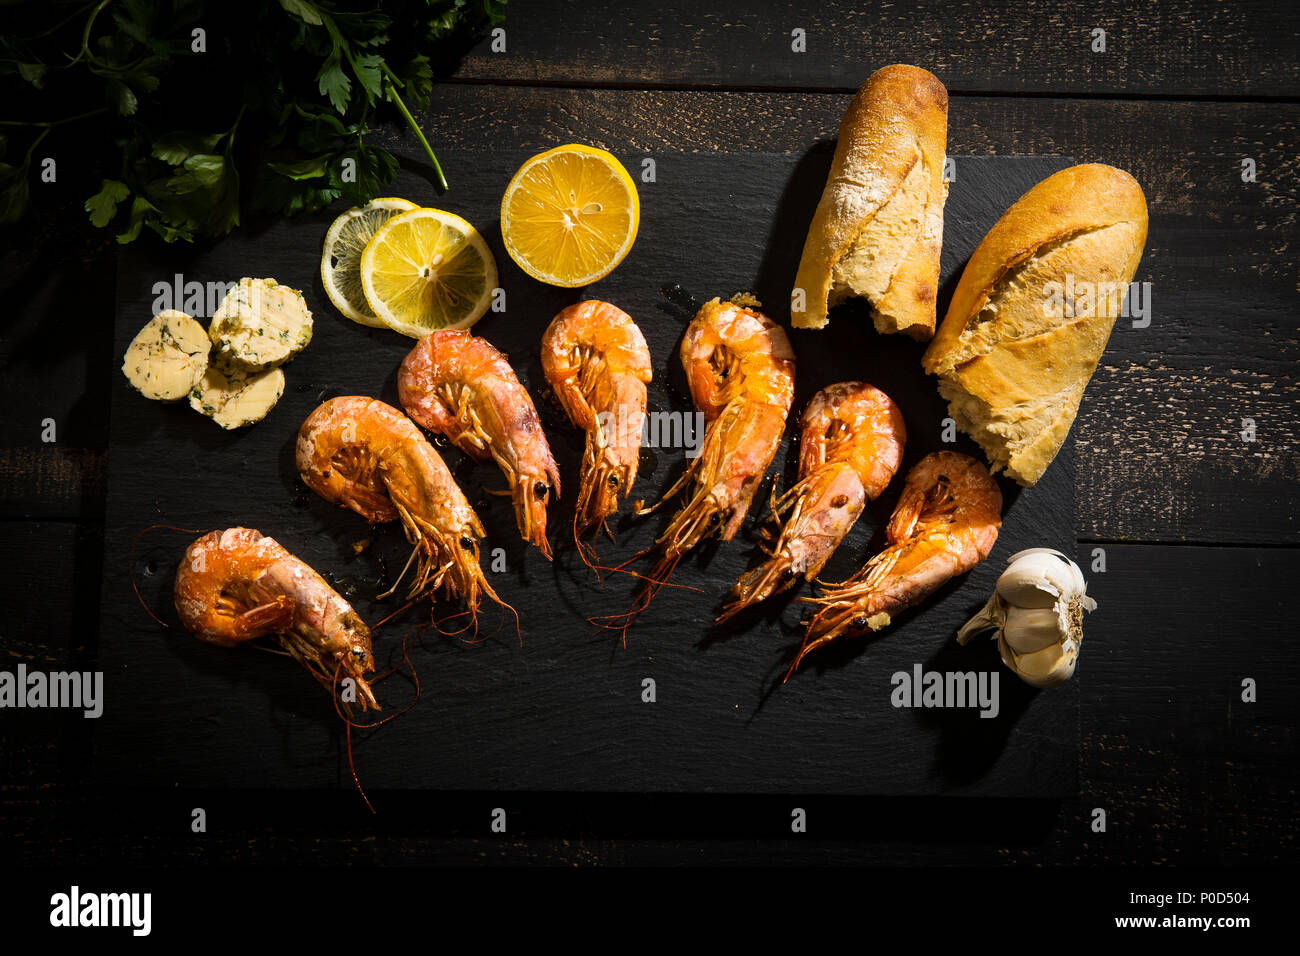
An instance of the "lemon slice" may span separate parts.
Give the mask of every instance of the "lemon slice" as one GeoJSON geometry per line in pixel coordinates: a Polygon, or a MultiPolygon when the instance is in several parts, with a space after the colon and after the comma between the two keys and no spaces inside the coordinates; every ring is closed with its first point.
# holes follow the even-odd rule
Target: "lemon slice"
{"type": "Polygon", "coordinates": [[[507,251],[519,266],[536,280],[563,287],[584,286],[607,275],[628,255],[639,227],[639,199],[634,182],[620,162],[607,151],[573,143],[544,152],[526,161],[508,184],[501,206],[501,228],[507,251]]]}
{"type": "Polygon", "coordinates": [[[321,263],[321,276],[324,288],[333,305],[346,317],[366,326],[383,328],[384,324],[376,317],[366,301],[360,279],[360,261],[363,250],[375,233],[387,220],[400,213],[418,208],[415,203],[399,198],[376,198],[365,206],[349,209],[335,220],[326,234],[321,263]]]}
{"type": "Polygon", "coordinates": [[[479,233],[462,217],[437,209],[419,208],[395,216],[381,226],[362,252],[360,267],[361,286],[370,309],[386,326],[416,339],[437,329],[468,329],[485,313],[491,303],[498,276],[495,259],[479,233]]]}

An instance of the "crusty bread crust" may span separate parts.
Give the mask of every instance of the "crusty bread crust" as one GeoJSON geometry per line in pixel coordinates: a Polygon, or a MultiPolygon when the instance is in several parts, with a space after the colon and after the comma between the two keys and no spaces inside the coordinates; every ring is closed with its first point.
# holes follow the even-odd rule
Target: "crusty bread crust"
{"type": "Polygon", "coordinates": [[[1074,419],[1085,388],[1100,359],[1145,246],[1148,224],[1145,197],[1135,180],[1125,172],[1102,164],[1074,166],[1045,179],[1017,201],[990,230],[966,265],[943,322],[921,361],[926,371],[940,376],[940,389],[957,424],[982,446],[994,471],[1003,469],[1024,486],[1035,483],[1058,452],[1074,419]],[[1049,282],[1074,291],[1075,298],[1051,299],[1049,282]]]}
{"type": "Polygon", "coordinates": [[[879,332],[904,332],[924,341],[934,333],[943,206],[948,190],[943,178],[947,125],[947,93],[942,83],[926,70],[906,65],[890,65],[875,72],[857,93],[843,117],[830,174],[806,239],[792,297],[791,323],[797,328],[820,328],[826,325],[835,268],[849,252],[880,259],[885,281],[873,290],[838,289],[837,300],[851,294],[867,296],[879,332]],[[903,196],[905,180],[915,192],[903,196]],[[803,291],[803,308],[798,308],[798,289],[803,291]],[[920,163],[920,172],[908,178],[920,163]],[[854,248],[860,238],[864,247],[854,248]]]}

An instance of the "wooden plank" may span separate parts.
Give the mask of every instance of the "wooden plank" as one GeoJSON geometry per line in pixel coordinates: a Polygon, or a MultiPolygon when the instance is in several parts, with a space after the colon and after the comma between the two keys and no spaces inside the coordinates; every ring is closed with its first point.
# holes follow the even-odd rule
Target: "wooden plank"
{"type": "MultiPolygon", "coordinates": [[[[1300,665],[1294,652],[1295,626],[1285,594],[1300,569],[1300,551],[1293,549],[1106,546],[1107,574],[1089,576],[1089,589],[1100,605],[1088,622],[1085,649],[1079,668],[1084,761],[1079,801],[1061,845],[1074,839],[1078,861],[1224,865],[1293,863],[1300,859],[1294,839],[1295,795],[1300,775],[1294,756],[1298,745],[1295,702],[1300,692],[1300,665]],[[1097,835],[1083,829],[1094,807],[1108,808],[1108,832],[1097,835]],[[1243,702],[1243,679],[1257,682],[1256,703],[1243,702]]],[[[1091,549],[1081,546],[1081,562],[1091,549]]]]}
{"type": "MultiPolygon", "coordinates": [[[[945,799],[800,798],[810,811],[812,842],[779,837],[768,818],[789,815],[782,797],[660,797],[554,794],[373,794],[381,814],[375,819],[347,792],[297,794],[242,790],[203,793],[212,830],[199,841],[185,827],[193,795],[89,788],[81,750],[95,723],[60,714],[6,713],[0,721],[0,802],[10,829],[9,858],[60,865],[106,858],[135,863],[217,860],[274,863],[289,853],[312,864],[498,860],[562,863],[744,863],[759,845],[770,862],[942,864],[1294,865],[1295,701],[1300,685],[1288,608],[1275,595],[1300,573],[1298,549],[1107,545],[1107,573],[1089,573],[1089,587],[1100,606],[1088,619],[1079,673],[1080,795],[1064,802],[962,800],[960,814],[945,799]],[[509,805],[512,826],[507,838],[478,837],[483,807],[509,805]],[[1259,682],[1258,702],[1241,702],[1240,680],[1251,675],[1259,682]],[[1091,812],[1098,805],[1108,811],[1107,833],[1091,832],[1091,812]],[[373,834],[358,845],[356,827],[373,834]]],[[[73,536],[67,523],[6,522],[0,572],[17,593],[40,593],[43,601],[14,603],[0,639],[31,666],[68,667],[82,631],[68,613],[87,591],[77,580],[75,556],[95,535],[73,536]]],[[[109,674],[109,705],[142,689],[109,674]]],[[[1091,561],[1086,545],[1076,558],[1091,561]]]]}
{"type": "MultiPolygon", "coordinates": [[[[0,498],[5,516],[31,519],[74,518],[102,506],[107,450],[59,446],[55,443],[27,446],[0,448],[0,498]]],[[[39,413],[34,401],[17,396],[16,401],[39,413]]],[[[65,395],[70,394],[60,387],[57,392],[65,395]]],[[[33,430],[39,432],[39,424],[33,430]]]]}
{"type": "MultiPolygon", "coordinates": [[[[14,672],[21,663],[30,671],[83,671],[95,668],[99,584],[103,552],[102,527],[80,527],[70,522],[36,522],[8,520],[0,522],[0,580],[4,581],[5,612],[0,618],[0,670],[14,672]]],[[[56,784],[83,779],[88,764],[94,720],[86,719],[80,711],[39,709],[5,709],[0,716],[0,789],[43,791],[56,784]]]]}
{"type": "Polygon", "coordinates": [[[1295,55],[1300,29],[1297,7],[1261,1],[1224,4],[1210,1],[1130,4],[1114,0],[1083,6],[1063,0],[1030,0],[1012,5],[971,1],[865,5],[839,0],[814,5],[730,0],[703,4],[687,1],[590,5],[573,0],[521,4],[508,7],[504,51],[494,52],[491,37],[472,49],[453,74],[460,80],[586,86],[856,89],[875,68],[891,63],[913,63],[935,72],[951,90],[1006,93],[1201,96],[1294,96],[1300,93],[1300,78],[1295,55]],[[1095,29],[1105,30],[1105,52],[1094,51],[1095,29]],[[795,29],[803,30],[804,52],[795,52],[795,29]]]}
{"type": "Polygon", "coordinates": [[[6,304],[0,335],[0,365],[4,370],[6,409],[0,425],[0,516],[38,519],[81,518],[93,521],[102,515],[108,422],[108,382],[121,363],[112,359],[111,303],[115,278],[115,246],[110,236],[88,235],[81,203],[87,187],[71,169],[54,184],[44,184],[42,196],[60,214],[34,220],[30,245],[8,249],[0,263],[0,292],[6,304]]]}

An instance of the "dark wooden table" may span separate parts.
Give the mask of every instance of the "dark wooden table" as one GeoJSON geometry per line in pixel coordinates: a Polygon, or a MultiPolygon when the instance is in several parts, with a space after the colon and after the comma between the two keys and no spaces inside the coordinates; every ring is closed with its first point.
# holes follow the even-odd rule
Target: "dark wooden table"
{"type": "MultiPolygon", "coordinates": [[[[495,837],[482,824],[493,794],[430,797],[427,826],[321,827],[318,814],[295,828],[290,805],[236,808],[202,840],[191,839],[184,806],[172,820],[131,819],[128,797],[95,790],[86,778],[94,723],[65,713],[0,713],[5,852],[22,862],[517,862],[582,863],[735,862],[1222,865],[1296,863],[1297,710],[1300,682],[1289,603],[1300,568],[1300,432],[1297,428],[1297,170],[1300,166],[1300,8],[1285,3],[1067,4],[1031,0],[1006,7],[977,0],[875,8],[846,3],[665,2],[599,5],[513,0],[502,54],[481,43],[436,90],[422,122],[447,147],[537,149],[577,140],[624,153],[804,150],[831,139],[852,93],[876,67],[900,61],[930,68],[950,89],[950,155],[1068,155],[1129,170],[1145,188],[1151,233],[1137,278],[1153,284],[1150,327],[1117,327],[1075,422],[1079,560],[1104,552],[1106,571],[1088,576],[1105,615],[1089,633],[1080,670],[1079,796],[1062,801],[809,800],[820,819],[815,839],[788,834],[788,801],[714,797],[587,799],[510,795],[511,832],[495,837]],[[1090,828],[1096,807],[1107,810],[1106,833],[1090,828]],[[1244,679],[1257,682],[1257,701],[1242,701],[1244,679]],[[793,30],[804,30],[806,53],[792,51],[793,30]],[[1254,160],[1255,181],[1242,181],[1245,159],[1254,160]],[[1097,29],[1105,30],[1105,52],[1093,51],[1097,29]]],[[[109,383],[121,362],[111,351],[115,248],[92,231],[49,220],[5,247],[0,349],[4,372],[0,443],[5,611],[0,621],[3,666],[93,669],[102,554],[109,383]]],[[[64,212],[75,220],[80,196],[68,195],[64,212]]],[[[409,148],[415,140],[393,129],[390,139],[409,148]]]]}

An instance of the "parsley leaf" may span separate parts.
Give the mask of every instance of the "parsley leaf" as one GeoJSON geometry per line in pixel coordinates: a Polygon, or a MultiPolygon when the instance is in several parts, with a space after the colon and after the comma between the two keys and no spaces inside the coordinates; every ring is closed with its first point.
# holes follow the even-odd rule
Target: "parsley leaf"
{"type": "Polygon", "coordinates": [[[84,208],[89,212],[92,224],[101,228],[107,225],[116,215],[118,205],[130,195],[130,188],[120,181],[104,179],[101,183],[101,188],[100,192],[86,200],[84,208]]]}
{"type": "Polygon", "coordinates": [[[241,204],[286,215],[317,209],[339,199],[363,203],[389,188],[398,163],[391,153],[370,141],[372,130],[384,122],[402,122],[414,132],[437,176],[446,186],[432,148],[409,108],[427,106],[437,63],[439,73],[504,13],[502,0],[280,0],[272,4],[231,3],[226,0],[70,0],[61,3],[25,2],[8,5],[0,46],[0,91],[5,97],[7,145],[16,150],[8,162],[0,162],[0,223],[17,222],[31,207],[32,155],[38,143],[52,135],[50,149],[77,153],[79,167],[99,189],[82,204],[92,226],[113,229],[119,242],[132,242],[147,230],[170,242],[223,235],[241,223],[241,204]],[[183,129],[176,129],[176,117],[189,117],[183,129]]]}

